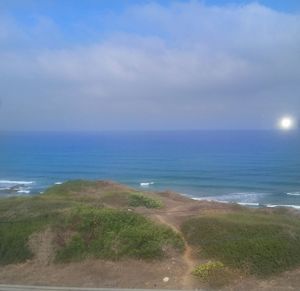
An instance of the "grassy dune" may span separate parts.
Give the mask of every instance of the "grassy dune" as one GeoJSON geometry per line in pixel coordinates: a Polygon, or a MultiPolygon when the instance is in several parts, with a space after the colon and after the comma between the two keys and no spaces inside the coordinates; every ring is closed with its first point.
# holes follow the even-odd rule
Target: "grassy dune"
{"type": "Polygon", "coordinates": [[[300,265],[300,222],[299,218],[286,211],[278,211],[250,210],[245,209],[229,213],[221,214],[216,213],[203,215],[190,219],[183,224],[182,230],[188,242],[199,250],[199,255],[222,262],[227,266],[261,277],[279,273],[300,265]]]}
{"type": "Polygon", "coordinates": [[[184,245],[180,236],[167,227],[155,223],[139,214],[130,212],[128,208],[140,207],[151,208],[163,207],[162,202],[155,198],[112,183],[106,182],[73,181],[51,187],[42,195],[36,197],[16,198],[6,198],[0,200],[0,265],[23,262],[34,256],[28,244],[31,235],[49,227],[55,232],[56,240],[56,262],[79,260],[89,257],[111,259],[115,260],[125,257],[130,257],[148,259],[158,259],[165,255],[163,250],[165,246],[170,245],[181,253],[184,245]],[[70,237],[62,235],[67,233],[70,237]]]}
{"type": "Polygon", "coordinates": [[[167,227],[162,225],[158,225],[138,214],[114,209],[97,209],[82,207],[74,210],[67,219],[63,227],[60,227],[60,231],[64,233],[70,228],[75,233],[67,243],[64,241],[61,242],[62,247],[57,254],[57,261],[65,261],[80,260],[88,257],[92,257],[116,260],[125,257],[131,257],[141,259],[152,259],[164,257],[163,246],[170,245],[179,251],[183,250],[183,244],[180,236],[167,227]]]}

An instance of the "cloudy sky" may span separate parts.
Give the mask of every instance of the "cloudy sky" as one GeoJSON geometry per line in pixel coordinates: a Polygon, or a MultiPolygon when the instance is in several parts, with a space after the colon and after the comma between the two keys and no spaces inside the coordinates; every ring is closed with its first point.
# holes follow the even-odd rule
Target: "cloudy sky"
{"type": "Polygon", "coordinates": [[[115,130],[166,129],[257,129],[274,128],[279,117],[285,115],[300,117],[300,0],[235,1],[217,0],[196,1],[94,0],[79,1],[73,0],[0,0],[0,130],[115,130]]]}

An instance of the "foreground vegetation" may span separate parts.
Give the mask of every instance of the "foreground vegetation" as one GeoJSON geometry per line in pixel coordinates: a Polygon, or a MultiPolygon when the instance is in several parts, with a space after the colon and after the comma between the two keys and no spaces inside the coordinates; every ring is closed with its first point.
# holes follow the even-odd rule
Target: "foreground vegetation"
{"type": "Polygon", "coordinates": [[[163,207],[162,202],[157,199],[155,199],[151,198],[139,193],[134,193],[129,195],[129,205],[133,207],[136,207],[143,206],[147,208],[159,208],[163,207]]]}
{"type": "Polygon", "coordinates": [[[92,258],[97,258],[115,261],[128,258],[147,260],[159,260],[171,254],[173,258],[183,252],[186,243],[199,253],[199,264],[195,263],[193,275],[207,285],[218,288],[228,284],[241,275],[250,274],[259,277],[265,277],[300,266],[300,222],[299,215],[283,209],[250,209],[242,207],[226,205],[219,205],[219,210],[212,212],[211,204],[196,202],[191,206],[192,202],[173,196],[169,193],[158,194],[138,191],[111,182],[72,181],[49,188],[43,195],[21,198],[20,197],[0,199],[0,265],[19,263],[34,258],[35,251],[30,248],[35,245],[32,240],[37,233],[50,233],[53,241],[52,263],[67,263],[92,258]],[[156,223],[145,215],[165,216],[167,223],[176,228],[180,221],[182,236],[166,225],[156,223]],[[187,211],[171,211],[169,205],[174,208],[182,207],[186,201],[193,216],[187,211]]]}
{"type": "Polygon", "coordinates": [[[192,273],[195,276],[199,279],[204,283],[207,283],[210,287],[215,288],[220,288],[224,286],[229,284],[235,277],[235,275],[233,271],[228,268],[222,263],[218,261],[209,261],[206,263],[200,264],[196,266],[192,273]]]}
{"type": "Polygon", "coordinates": [[[278,273],[300,265],[300,220],[294,216],[284,211],[272,211],[251,210],[243,209],[243,210],[222,214],[209,214],[188,220],[182,225],[182,230],[188,242],[198,248],[200,255],[210,259],[214,259],[229,267],[243,271],[257,276],[262,277],[278,273]]]}
{"type": "Polygon", "coordinates": [[[0,199],[0,265],[4,265],[14,263],[20,263],[32,258],[33,254],[29,247],[28,242],[31,235],[36,232],[40,232],[48,226],[54,224],[60,215],[61,210],[71,206],[72,205],[63,201],[59,202],[45,197],[30,197],[22,198],[18,197],[16,198],[6,198],[0,199]]]}
{"type": "Polygon", "coordinates": [[[57,255],[58,261],[65,261],[80,260],[88,257],[92,257],[116,260],[125,257],[132,257],[142,259],[152,259],[164,257],[163,247],[169,245],[180,251],[183,251],[183,243],[181,237],[169,228],[162,225],[158,225],[138,214],[114,209],[95,209],[82,207],[75,210],[71,213],[61,230],[64,234],[67,229],[72,229],[74,233],[72,237],[68,242],[62,241],[62,246],[57,255]]]}
{"type": "Polygon", "coordinates": [[[43,221],[38,219],[28,222],[2,223],[1,222],[0,229],[0,265],[4,265],[13,263],[17,263],[25,261],[28,259],[32,258],[33,255],[31,251],[28,247],[28,238],[33,232],[41,230],[43,225],[43,221]]]}
{"type": "Polygon", "coordinates": [[[162,202],[158,199],[142,193],[136,192],[128,188],[105,182],[73,181],[52,187],[42,195],[34,197],[18,198],[6,198],[0,200],[0,265],[23,262],[34,257],[28,243],[32,234],[50,227],[55,232],[56,240],[56,262],[64,262],[84,259],[88,257],[92,257],[116,260],[125,257],[130,257],[146,259],[158,259],[165,255],[163,249],[168,245],[181,252],[184,245],[181,237],[169,228],[155,223],[139,214],[129,211],[128,207],[141,207],[152,208],[163,207],[162,202]]]}

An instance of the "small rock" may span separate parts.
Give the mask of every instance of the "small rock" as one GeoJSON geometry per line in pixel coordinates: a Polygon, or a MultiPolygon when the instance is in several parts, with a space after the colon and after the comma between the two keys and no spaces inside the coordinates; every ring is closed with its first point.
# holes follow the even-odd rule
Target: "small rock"
{"type": "Polygon", "coordinates": [[[169,277],[165,277],[164,279],[163,277],[163,282],[167,283],[169,281],[169,277]]]}

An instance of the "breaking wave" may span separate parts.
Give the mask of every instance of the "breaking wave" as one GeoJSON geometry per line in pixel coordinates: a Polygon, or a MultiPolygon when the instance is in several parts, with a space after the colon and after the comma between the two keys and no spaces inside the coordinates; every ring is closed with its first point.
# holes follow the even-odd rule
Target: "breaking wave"
{"type": "Polygon", "coordinates": [[[30,185],[34,183],[33,181],[21,181],[5,180],[0,180],[0,184],[9,185],[30,185]]]}
{"type": "Polygon", "coordinates": [[[286,195],[293,196],[300,196],[300,192],[290,192],[286,193],[286,195]]]}
{"type": "Polygon", "coordinates": [[[149,186],[154,184],[154,182],[141,182],[140,185],[142,187],[149,187],[149,186]]]}
{"type": "Polygon", "coordinates": [[[36,182],[31,181],[11,180],[0,180],[0,190],[3,196],[4,195],[13,195],[26,194],[30,194],[31,192],[31,185],[35,183],[36,182]]]}

